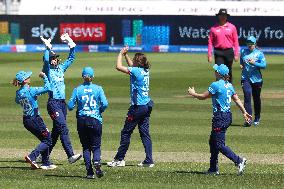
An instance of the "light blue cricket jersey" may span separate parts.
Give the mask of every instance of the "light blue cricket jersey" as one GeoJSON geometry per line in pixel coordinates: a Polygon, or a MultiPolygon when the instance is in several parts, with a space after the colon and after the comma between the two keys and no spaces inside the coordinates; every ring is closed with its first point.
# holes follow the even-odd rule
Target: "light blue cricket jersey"
{"type": "Polygon", "coordinates": [[[208,90],[212,96],[212,102],[213,112],[221,111],[222,112],[230,112],[231,101],[231,97],[236,93],[231,83],[225,81],[221,79],[218,81],[216,81],[211,84],[208,89],[208,90]]]}
{"type": "Polygon", "coordinates": [[[49,91],[50,89],[50,84],[48,79],[45,75],[44,80],[44,87],[30,87],[27,85],[22,86],[19,90],[16,91],[16,96],[15,101],[16,103],[21,105],[23,109],[23,116],[31,116],[38,115],[40,114],[38,110],[37,96],[40,95],[41,95],[49,91]]]}
{"type": "Polygon", "coordinates": [[[241,53],[240,64],[244,66],[243,67],[241,79],[251,81],[252,83],[261,82],[262,82],[262,75],[260,69],[265,69],[266,67],[266,61],[264,55],[260,50],[256,49],[255,49],[251,52],[247,47],[246,49],[242,49],[241,53]],[[254,59],[256,63],[253,65],[248,62],[249,60],[250,59],[254,59]]]}
{"type": "Polygon", "coordinates": [[[75,58],[75,48],[71,48],[67,59],[64,63],[60,64],[55,68],[53,68],[50,64],[49,59],[49,55],[50,51],[49,50],[45,50],[43,58],[44,63],[42,71],[47,75],[50,82],[51,88],[51,93],[50,91],[49,96],[50,98],[59,99],[65,99],[65,88],[64,77],[64,73],[73,62],[75,58]]]}
{"type": "Polygon", "coordinates": [[[77,115],[80,116],[87,116],[95,118],[101,122],[102,122],[102,117],[101,113],[107,108],[108,104],[108,102],[105,95],[103,90],[102,87],[95,84],[85,82],[73,90],[72,96],[71,97],[68,103],[68,108],[69,110],[73,110],[77,102],[77,115]]]}
{"type": "Polygon", "coordinates": [[[129,72],[130,76],[130,89],[131,105],[145,105],[151,100],[149,96],[149,70],[147,69],[142,68],[138,67],[128,67],[129,72]]]}

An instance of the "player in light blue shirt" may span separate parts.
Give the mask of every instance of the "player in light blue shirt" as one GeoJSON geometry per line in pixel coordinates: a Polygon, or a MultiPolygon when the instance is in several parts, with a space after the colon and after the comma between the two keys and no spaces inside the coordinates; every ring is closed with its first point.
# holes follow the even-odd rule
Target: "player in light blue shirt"
{"type": "Polygon", "coordinates": [[[90,67],[85,67],[82,72],[82,76],[85,82],[74,89],[71,97],[68,103],[68,110],[73,110],[77,103],[77,110],[76,114],[77,120],[77,129],[82,146],[83,150],[83,155],[87,172],[87,179],[95,178],[91,160],[91,152],[93,155],[93,161],[95,166],[95,170],[97,177],[102,177],[104,172],[100,169],[101,165],[101,150],[102,122],[102,114],[108,106],[108,103],[102,87],[92,83],[94,75],[94,70],[90,67]]]}
{"type": "MultiPolygon", "coordinates": [[[[263,53],[258,49],[256,47],[256,38],[250,35],[247,39],[246,44],[247,42],[247,48],[242,49],[241,53],[240,62],[240,66],[242,70],[241,81],[243,91],[244,95],[244,106],[246,110],[249,114],[252,114],[251,100],[251,96],[253,97],[254,105],[254,115],[255,113],[254,124],[255,126],[259,125],[260,121],[261,105],[261,90],[263,82],[261,71],[261,69],[265,69],[266,67],[266,60],[263,53]]],[[[244,124],[245,127],[251,126],[251,122],[247,123],[246,121],[244,124]]]]}
{"type": "Polygon", "coordinates": [[[220,80],[213,82],[208,88],[208,90],[212,96],[212,101],[213,113],[220,111],[223,112],[230,112],[230,108],[231,98],[227,98],[236,94],[236,93],[231,83],[227,82],[224,80],[220,80]],[[224,87],[219,87],[221,86],[226,86],[224,87]]]}
{"type": "Polygon", "coordinates": [[[217,81],[213,82],[209,87],[207,91],[201,94],[196,93],[193,87],[188,89],[188,94],[200,100],[204,100],[211,97],[212,98],[213,112],[212,125],[212,129],[209,141],[211,157],[210,158],[210,167],[207,173],[210,174],[219,174],[218,163],[218,156],[219,152],[220,152],[235,163],[236,166],[238,166],[238,174],[242,174],[244,170],[246,162],[246,158],[242,158],[234,153],[229,147],[225,145],[225,136],[227,128],[231,125],[232,120],[232,116],[230,108],[231,104],[231,100],[233,100],[239,108],[243,114],[245,120],[247,121],[251,120],[251,116],[247,113],[243,105],[237,95],[232,85],[229,81],[229,70],[227,66],[223,64],[218,65],[216,63],[214,66],[215,74],[217,81]]]}
{"type": "Polygon", "coordinates": [[[149,70],[139,67],[128,67],[128,72],[130,76],[130,91],[131,105],[145,105],[150,102],[149,91],[149,70]]]}
{"type": "Polygon", "coordinates": [[[23,116],[31,116],[29,117],[40,115],[39,111],[38,110],[37,96],[41,95],[50,91],[50,84],[45,74],[43,73],[40,74],[40,77],[42,77],[44,82],[44,87],[30,87],[29,84],[30,83],[29,79],[32,74],[32,72],[27,72],[21,71],[16,74],[16,80],[22,84],[19,90],[16,91],[16,96],[15,101],[16,103],[21,105],[23,109],[23,116]],[[27,81],[25,83],[25,77],[27,81]]]}
{"type": "Polygon", "coordinates": [[[63,42],[68,43],[70,50],[67,60],[62,63],[60,63],[59,55],[55,54],[52,50],[52,45],[50,44],[51,40],[49,39],[47,40],[42,37],[41,38],[46,47],[43,58],[43,62],[44,62],[42,71],[46,74],[49,80],[51,86],[51,90],[49,93],[49,98],[47,104],[47,109],[49,114],[53,121],[53,126],[51,134],[52,140],[52,144],[50,152],[56,144],[59,137],[60,137],[61,142],[67,156],[69,163],[73,163],[82,157],[80,154],[74,154],[72,146],[69,135],[69,132],[66,121],[67,112],[67,108],[65,100],[65,91],[64,74],[67,69],[71,66],[74,61],[75,57],[75,48],[76,44],[73,41],[68,34],[64,34],[60,37],[63,42]]]}
{"type": "Polygon", "coordinates": [[[145,167],[153,167],[154,165],[152,154],[152,143],[149,131],[149,123],[151,111],[152,111],[153,103],[149,96],[149,73],[150,65],[148,61],[146,56],[142,53],[136,53],[132,61],[127,55],[128,47],[124,47],[120,52],[117,59],[116,69],[119,71],[130,75],[130,91],[131,105],[128,111],[124,126],[121,132],[121,137],[120,146],[117,153],[112,162],[107,162],[108,166],[113,167],[122,167],[126,165],[124,159],[130,143],[131,134],[137,125],[139,130],[140,135],[145,150],[146,156],[145,160],[138,164],[138,166],[145,167]],[[122,65],[122,57],[125,56],[128,67],[122,65]]]}
{"type": "Polygon", "coordinates": [[[50,84],[46,75],[42,71],[39,75],[39,77],[43,78],[44,82],[44,87],[30,87],[30,77],[32,74],[32,72],[19,71],[16,75],[16,77],[13,81],[13,86],[20,86],[20,89],[16,91],[15,103],[20,104],[23,110],[23,121],[24,127],[40,140],[41,142],[30,154],[25,157],[25,160],[30,163],[32,168],[35,169],[41,168],[44,169],[53,169],[57,167],[49,162],[49,149],[52,144],[50,133],[48,130],[41,117],[38,109],[37,96],[41,95],[50,91],[50,84]],[[40,167],[36,162],[36,158],[42,153],[42,164],[40,167]]]}

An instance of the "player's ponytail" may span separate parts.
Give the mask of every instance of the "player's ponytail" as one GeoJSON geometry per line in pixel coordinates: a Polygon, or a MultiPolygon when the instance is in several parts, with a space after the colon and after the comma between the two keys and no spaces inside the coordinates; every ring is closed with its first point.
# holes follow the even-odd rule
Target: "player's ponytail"
{"type": "Polygon", "coordinates": [[[19,81],[15,78],[9,82],[11,83],[11,84],[17,87],[21,85],[21,83],[19,83],[19,81]]]}
{"type": "Polygon", "coordinates": [[[136,53],[133,59],[133,62],[137,63],[138,67],[140,67],[146,69],[150,69],[151,66],[149,61],[148,61],[146,56],[144,55],[146,54],[140,53],[136,53]]]}

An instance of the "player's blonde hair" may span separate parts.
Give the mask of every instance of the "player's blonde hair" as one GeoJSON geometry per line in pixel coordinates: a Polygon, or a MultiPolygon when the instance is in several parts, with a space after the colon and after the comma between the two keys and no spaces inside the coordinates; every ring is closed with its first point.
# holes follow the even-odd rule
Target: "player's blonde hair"
{"type": "Polygon", "coordinates": [[[20,86],[26,85],[25,84],[26,82],[25,81],[21,82],[19,82],[15,77],[14,79],[10,81],[10,85],[11,84],[17,87],[20,86]]]}

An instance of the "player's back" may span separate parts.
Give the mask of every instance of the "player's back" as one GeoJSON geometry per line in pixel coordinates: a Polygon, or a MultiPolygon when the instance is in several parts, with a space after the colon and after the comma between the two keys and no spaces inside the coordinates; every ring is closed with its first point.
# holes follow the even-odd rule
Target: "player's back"
{"type": "Polygon", "coordinates": [[[234,88],[231,83],[228,82],[221,79],[220,80],[212,83],[209,88],[209,92],[212,94],[213,112],[221,111],[222,112],[230,112],[231,101],[231,97],[235,94],[235,92],[234,88]]]}
{"type": "Polygon", "coordinates": [[[102,87],[95,84],[89,83],[85,83],[77,87],[77,102],[78,106],[77,113],[78,116],[87,116],[96,118],[100,120],[102,119],[101,115],[101,111],[100,109],[104,102],[103,101],[102,96],[103,94],[104,96],[102,87]]]}
{"type": "Polygon", "coordinates": [[[130,83],[131,87],[131,100],[132,105],[143,105],[147,104],[150,100],[149,93],[149,70],[147,69],[136,67],[132,67],[130,71],[131,79],[130,83]]]}

